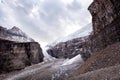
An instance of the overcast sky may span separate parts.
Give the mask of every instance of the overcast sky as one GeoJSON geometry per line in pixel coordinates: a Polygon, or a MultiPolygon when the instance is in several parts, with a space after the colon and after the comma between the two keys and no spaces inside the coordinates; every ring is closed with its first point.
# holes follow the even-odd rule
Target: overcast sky
{"type": "Polygon", "coordinates": [[[57,39],[60,38],[64,37],[72,33],[86,25],[91,22],[91,16],[87,9],[90,4],[91,4],[92,0],[0,0],[0,25],[5,27],[8,28],[15,26],[19,27],[20,29],[26,33],[35,40],[39,42],[42,46],[52,42],[57,39]]]}

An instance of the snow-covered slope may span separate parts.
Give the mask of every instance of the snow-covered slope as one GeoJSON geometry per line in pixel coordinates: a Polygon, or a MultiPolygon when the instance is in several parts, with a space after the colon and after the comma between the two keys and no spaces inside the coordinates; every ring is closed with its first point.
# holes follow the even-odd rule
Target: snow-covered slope
{"type": "Polygon", "coordinates": [[[0,38],[3,39],[14,41],[21,42],[34,42],[34,40],[26,35],[24,32],[17,27],[14,26],[14,27],[10,29],[5,29],[7,28],[0,27],[1,31],[0,32],[0,38]]]}
{"type": "Polygon", "coordinates": [[[64,66],[65,65],[69,65],[81,62],[82,64],[83,60],[84,59],[82,59],[80,54],[78,54],[78,55],[70,59],[69,59],[62,64],[64,66]]]}
{"type": "Polygon", "coordinates": [[[47,47],[55,46],[57,44],[61,42],[65,42],[69,40],[76,39],[74,38],[78,38],[82,37],[80,38],[88,36],[92,31],[92,23],[89,23],[89,24],[85,26],[77,31],[61,39],[58,39],[54,41],[54,42],[47,45],[47,47]]]}
{"type": "Polygon", "coordinates": [[[92,24],[91,23],[89,24],[75,32],[71,34],[62,40],[65,41],[77,38],[82,37],[88,36],[90,33],[91,31],[92,33],[92,24]]]}
{"type": "Polygon", "coordinates": [[[12,40],[22,42],[34,42],[34,40],[26,35],[24,32],[17,27],[13,27],[13,28],[9,30],[11,32],[12,36],[12,40]]]}

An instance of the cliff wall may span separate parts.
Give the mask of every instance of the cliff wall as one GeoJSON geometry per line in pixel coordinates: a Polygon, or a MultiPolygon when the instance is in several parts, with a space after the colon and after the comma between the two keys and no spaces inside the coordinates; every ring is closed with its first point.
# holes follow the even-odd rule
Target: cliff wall
{"type": "Polygon", "coordinates": [[[27,66],[29,66],[33,64],[36,64],[43,61],[43,56],[42,49],[41,49],[39,44],[36,42],[20,43],[6,40],[0,39],[0,70],[1,72],[6,71],[10,71],[22,69],[26,67],[27,66]]]}

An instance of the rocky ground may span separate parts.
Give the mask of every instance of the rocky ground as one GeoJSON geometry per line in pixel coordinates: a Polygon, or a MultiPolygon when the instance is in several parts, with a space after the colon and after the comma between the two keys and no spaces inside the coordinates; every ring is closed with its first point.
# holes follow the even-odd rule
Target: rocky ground
{"type": "Polygon", "coordinates": [[[63,80],[71,75],[73,71],[77,70],[79,67],[81,63],[79,62],[74,63],[66,65],[63,65],[67,62],[68,63],[69,61],[68,60],[60,59],[59,60],[55,59],[55,60],[47,62],[45,62],[31,66],[24,69],[20,71],[16,72],[12,72],[7,74],[3,74],[0,76],[0,80],[63,80]]]}
{"type": "Polygon", "coordinates": [[[104,49],[99,52],[94,53],[79,69],[76,71],[72,73],[75,73],[66,80],[120,80],[120,76],[119,78],[120,74],[120,42],[116,43],[112,45],[111,45],[104,49]]]}
{"type": "Polygon", "coordinates": [[[84,66],[83,64],[79,71],[81,75],[82,74],[85,73],[89,71],[93,71],[99,69],[107,67],[119,65],[120,63],[120,42],[116,43],[112,45],[111,45],[104,49],[99,52],[94,53],[85,63],[84,66]]]}
{"type": "Polygon", "coordinates": [[[107,68],[104,68],[94,71],[83,74],[82,75],[73,77],[67,80],[120,80],[120,65],[116,66],[110,67],[107,68]]]}

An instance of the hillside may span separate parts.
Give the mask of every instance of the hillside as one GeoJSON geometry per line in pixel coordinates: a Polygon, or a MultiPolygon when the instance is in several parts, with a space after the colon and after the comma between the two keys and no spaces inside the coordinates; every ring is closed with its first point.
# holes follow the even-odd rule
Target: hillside
{"type": "Polygon", "coordinates": [[[120,65],[117,65],[115,66],[104,68],[90,72],[77,76],[76,76],[73,77],[65,80],[120,80],[120,65]]]}

